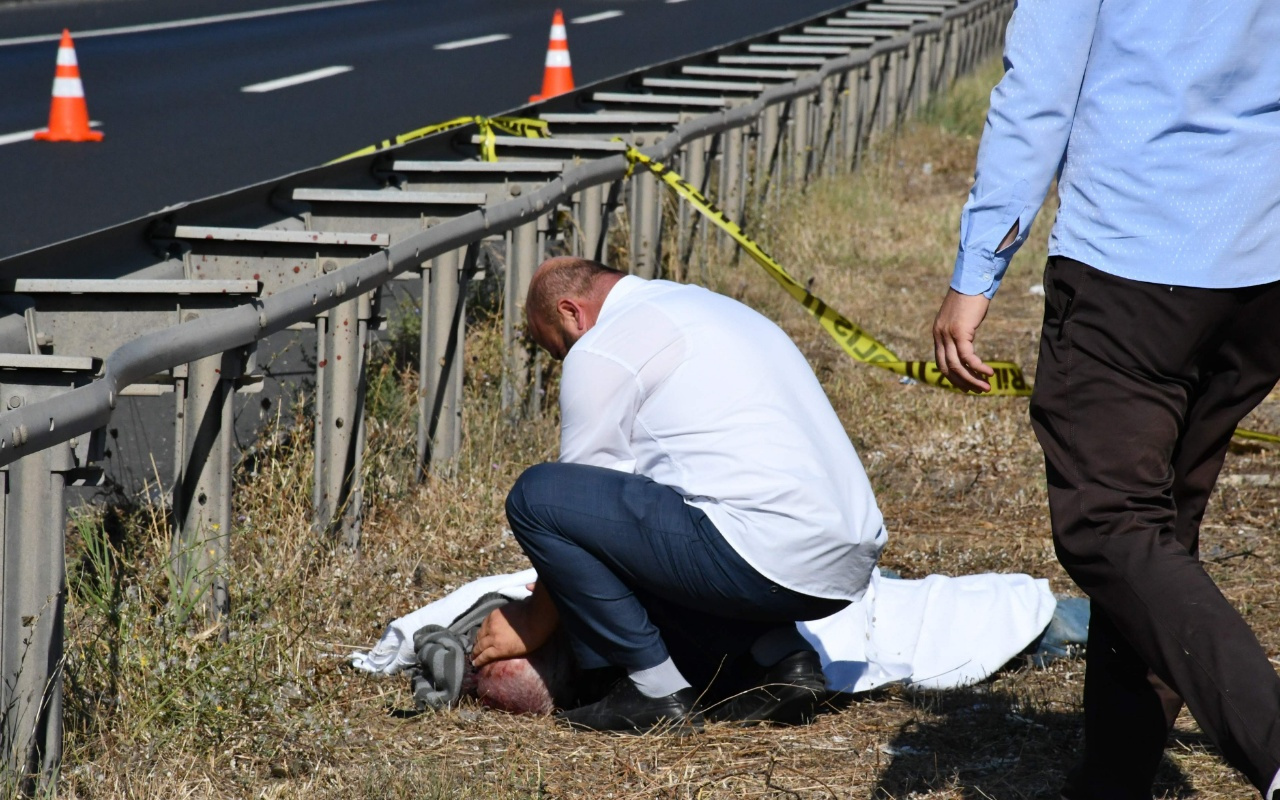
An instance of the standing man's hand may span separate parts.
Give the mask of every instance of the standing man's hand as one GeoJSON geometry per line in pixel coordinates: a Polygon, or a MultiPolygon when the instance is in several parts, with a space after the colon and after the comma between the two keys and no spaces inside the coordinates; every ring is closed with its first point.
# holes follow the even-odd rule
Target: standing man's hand
{"type": "Polygon", "coordinates": [[[498,660],[525,657],[541,647],[550,639],[558,626],[558,614],[553,601],[540,585],[536,584],[532,588],[533,594],[527,599],[510,603],[491,612],[482,624],[473,647],[472,662],[477,668],[498,660]]]}
{"type": "Polygon", "coordinates": [[[978,392],[990,391],[990,385],[985,379],[994,375],[994,370],[983,362],[974,351],[974,342],[977,330],[984,319],[990,303],[989,299],[983,295],[963,295],[950,288],[935,319],[933,330],[936,362],[943,375],[959,389],[978,392]]]}

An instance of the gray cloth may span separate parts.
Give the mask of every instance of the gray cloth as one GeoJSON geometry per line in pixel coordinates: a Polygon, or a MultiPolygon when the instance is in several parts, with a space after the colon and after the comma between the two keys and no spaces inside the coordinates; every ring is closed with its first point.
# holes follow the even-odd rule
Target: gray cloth
{"type": "Polygon", "coordinates": [[[427,624],[415,632],[413,638],[417,665],[408,670],[412,683],[414,699],[419,709],[441,710],[454,707],[463,693],[470,669],[470,654],[481,624],[492,611],[512,601],[498,592],[484,595],[464,613],[460,615],[447,627],[427,624]]]}

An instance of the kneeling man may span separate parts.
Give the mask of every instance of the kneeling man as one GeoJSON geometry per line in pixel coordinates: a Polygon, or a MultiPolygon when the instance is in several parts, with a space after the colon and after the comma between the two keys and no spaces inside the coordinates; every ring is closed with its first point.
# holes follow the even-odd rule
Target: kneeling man
{"type": "Polygon", "coordinates": [[[560,386],[561,460],[525,470],[507,497],[510,528],[540,576],[532,597],[489,615],[472,650],[476,666],[533,653],[562,626],[582,670],[615,670],[624,675],[601,700],[560,713],[574,727],[642,732],[660,724],[685,727],[701,719],[695,700],[725,697],[706,713],[718,720],[797,723],[810,719],[825,685],[819,660],[793,623],[827,617],[862,595],[885,539],[881,514],[854,448],[806,360],[781,328],[745,305],[702,288],[629,276],[588,260],[555,257],[541,265],[532,280],[526,306],[531,338],[564,363],[560,386]]]}

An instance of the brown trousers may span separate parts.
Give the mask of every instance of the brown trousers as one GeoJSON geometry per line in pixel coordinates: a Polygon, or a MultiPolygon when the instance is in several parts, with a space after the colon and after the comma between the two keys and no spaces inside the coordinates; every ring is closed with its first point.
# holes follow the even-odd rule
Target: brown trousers
{"type": "Polygon", "coordinates": [[[1280,283],[1226,290],[1173,287],[1118,278],[1070,259],[1051,258],[1045,272],[1046,308],[1030,419],[1045,454],[1054,543],[1060,563],[1092,600],[1084,695],[1085,749],[1083,761],[1069,776],[1062,794],[1070,800],[1146,800],[1170,730],[1183,701],[1229,762],[1264,792],[1280,765],[1280,680],[1253,633],[1198,562],[1199,527],[1235,427],[1269,392],[1280,376],[1280,283]]]}

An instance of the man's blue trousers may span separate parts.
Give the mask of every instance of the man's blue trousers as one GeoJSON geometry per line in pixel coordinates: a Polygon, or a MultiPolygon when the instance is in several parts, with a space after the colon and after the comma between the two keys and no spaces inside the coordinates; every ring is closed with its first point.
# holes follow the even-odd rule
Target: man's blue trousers
{"type": "Polygon", "coordinates": [[[762,637],[794,637],[796,650],[807,646],[793,626],[796,621],[823,618],[847,606],[847,601],[811,597],[780,586],[755,570],[724,539],[704,512],[686,503],[677,491],[638,475],[578,464],[544,463],[525,470],[509,494],[505,508],[513,533],[533,564],[557,608],[582,669],[612,666],[634,671],[657,666],[670,656],[689,681],[701,689],[762,637]]]}

